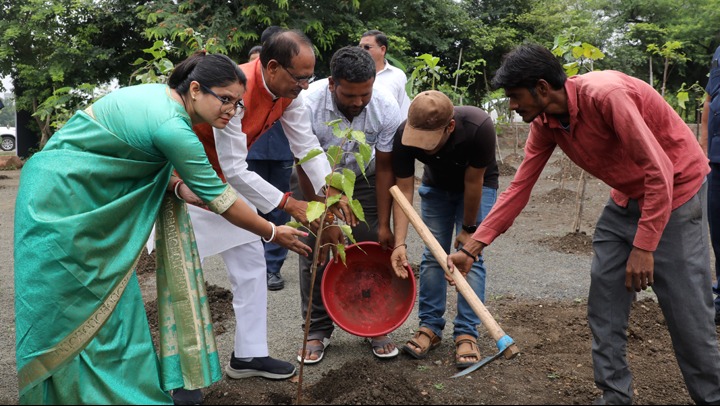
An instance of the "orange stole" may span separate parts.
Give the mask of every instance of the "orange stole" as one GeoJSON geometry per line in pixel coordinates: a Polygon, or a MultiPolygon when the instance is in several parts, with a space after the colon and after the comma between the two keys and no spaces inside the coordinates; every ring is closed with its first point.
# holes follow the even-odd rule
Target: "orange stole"
{"type": "MultiPolygon", "coordinates": [[[[242,123],[242,130],[247,136],[247,144],[248,150],[258,137],[268,130],[282,115],[292,101],[288,98],[280,98],[273,100],[273,97],[265,87],[261,70],[262,66],[259,59],[239,66],[247,78],[247,88],[243,98],[246,108],[242,123]]],[[[220,178],[225,182],[225,178],[220,167],[212,127],[206,123],[193,126],[194,131],[204,146],[208,159],[220,178]]]]}

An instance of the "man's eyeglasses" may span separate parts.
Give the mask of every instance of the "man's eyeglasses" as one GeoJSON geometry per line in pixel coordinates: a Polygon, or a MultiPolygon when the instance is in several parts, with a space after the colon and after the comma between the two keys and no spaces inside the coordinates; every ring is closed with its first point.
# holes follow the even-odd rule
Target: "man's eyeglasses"
{"type": "Polygon", "coordinates": [[[375,46],[367,44],[360,44],[359,47],[367,51],[375,47],[375,46]]]}
{"type": "Polygon", "coordinates": [[[280,64],[278,64],[279,66],[283,68],[296,83],[296,84],[300,86],[304,84],[305,83],[309,84],[313,82],[315,79],[315,75],[311,75],[310,77],[297,77],[290,72],[287,68],[280,64]]]}
{"type": "Polygon", "coordinates": [[[229,114],[234,116],[238,116],[244,112],[245,107],[242,100],[238,100],[238,101],[234,103],[228,98],[219,96],[210,89],[204,85],[200,84],[201,88],[206,92],[210,94],[216,98],[222,103],[220,109],[221,113],[225,114],[229,114]]]}

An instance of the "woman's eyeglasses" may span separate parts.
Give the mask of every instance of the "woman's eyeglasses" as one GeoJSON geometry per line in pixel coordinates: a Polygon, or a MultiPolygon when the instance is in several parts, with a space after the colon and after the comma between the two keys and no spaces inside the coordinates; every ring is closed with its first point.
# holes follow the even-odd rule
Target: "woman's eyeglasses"
{"type": "Polygon", "coordinates": [[[304,84],[304,83],[308,84],[312,83],[315,79],[315,75],[312,75],[308,77],[297,77],[290,72],[287,68],[282,65],[278,63],[278,65],[284,69],[288,74],[296,83],[296,84],[300,86],[304,84]]]}
{"type": "Polygon", "coordinates": [[[233,116],[238,116],[245,111],[245,107],[241,99],[236,102],[234,104],[230,98],[224,97],[219,96],[210,89],[204,85],[200,84],[201,88],[206,92],[210,94],[216,98],[222,103],[220,109],[221,113],[225,114],[229,114],[233,116]]]}

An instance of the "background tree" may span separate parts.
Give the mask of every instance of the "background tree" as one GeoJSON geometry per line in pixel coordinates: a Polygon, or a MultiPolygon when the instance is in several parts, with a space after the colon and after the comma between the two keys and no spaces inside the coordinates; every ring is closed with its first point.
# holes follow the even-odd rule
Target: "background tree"
{"type": "MultiPolygon", "coordinates": [[[[328,61],[338,48],[358,43],[361,33],[377,28],[389,36],[388,60],[411,75],[419,56],[427,54],[437,59],[438,75],[434,87],[452,96],[457,104],[480,105],[490,92],[488,83],[507,52],[516,45],[531,40],[552,49],[555,37],[572,32],[574,41],[595,44],[607,57],[597,62],[596,69],[615,69],[655,84],[663,69],[660,59],[647,51],[649,45],[679,41],[687,61],[672,65],[665,84],[665,95],[672,100],[685,83],[704,86],[712,52],[720,43],[720,31],[716,23],[720,16],[717,0],[453,0],[410,0],[401,2],[388,0],[153,0],[1,0],[0,8],[0,75],[11,76],[16,97],[20,128],[32,123],[34,132],[48,137],[74,109],[98,96],[98,88],[111,81],[126,85],[137,82],[130,80],[141,65],[133,65],[157,40],[156,52],[165,52],[167,61],[179,61],[201,46],[211,52],[223,52],[240,63],[246,60],[248,50],[258,43],[261,32],[270,25],[299,29],[308,35],[315,45],[318,59],[316,75],[321,78],[329,73],[328,61]]],[[[698,105],[692,91],[688,106],[698,105]]]]}
{"type": "Polygon", "coordinates": [[[51,117],[47,116],[43,119],[34,115],[42,102],[52,95],[54,90],[69,86],[74,87],[84,83],[101,84],[116,79],[123,81],[131,71],[131,62],[150,43],[142,34],[142,21],[135,17],[135,8],[146,1],[110,0],[12,0],[3,2],[0,8],[0,76],[10,76],[13,84],[18,113],[19,155],[23,156],[21,133],[27,129],[46,138],[52,134],[51,117]]]}

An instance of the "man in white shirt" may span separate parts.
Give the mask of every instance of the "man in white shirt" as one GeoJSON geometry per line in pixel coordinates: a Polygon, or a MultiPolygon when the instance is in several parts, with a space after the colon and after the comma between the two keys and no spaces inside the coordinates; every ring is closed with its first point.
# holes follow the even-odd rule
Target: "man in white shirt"
{"type": "Polygon", "coordinates": [[[410,103],[410,100],[405,88],[407,81],[407,76],[403,71],[391,65],[385,57],[388,49],[388,44],[387,37],[383,32],[376,30],[371,30],[362,34],[359,46],[368,52],[372,57],[375,63],[376,74],[375,87],[383,88],[392,94],[398,102],[402,119],[406,119],[410,103]]]}
{"type": "MultiPolygon", "coordinates": [[[[306,107],[310,110],[312,130],[325,152],[332,146],[342,146],[345,153],[335,166],[334,171],[351,170],[357,174],[353,197],[361,203],[367,224],[362,223],[353,228],[353,235],[356,241],[377,241],[385,248],[393,249],[394,238],[390,228],[390,210],[392,202],[389,189],[394,183],[391,164],[391,153],[395,132],[402,121],[396,100],[386,91],[373,87],[375,76],[374,62],[366,52],[356,46],[347,46],[335,52],[330,64],[331,76],[325,84],[306,91],[303,95],[306,107]],[[326,123],[340,119],[340,130],[348,128],[364,132],[368,146],[372,147],[372,158],[364,164],[365,176],[361,172],[359,165],[352,153],[360,150],[357,142],[342,143],[341,139],[333,136],[333,128],[326,123]]],[[[320,287],[323,269],[322,265],[318,269],[313,290],[312,311],[305,360],[306,365],[321,361],[335,326],[323,304],[320,287]]],[[[299,266],[303,320],[309,306],[312,258],[300,257],[299,266]]],[[[372,350],[375,356],[382,358],[395,357],[399,351],[390,338],[385,335],[371,338],[372,350]]],[[[314,247],[314,238],[310,235],[305,242],[314,247]]],[[[323,235],[337,231],[337,227],[329,227],[323,235]]],[[[302,359],[302,349],[297,358],[302,359]]],[[[329,239],[335,241],[335,236],[329,239]]]]}

